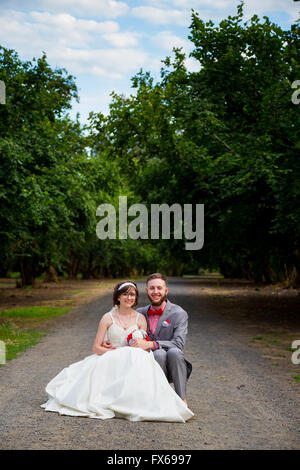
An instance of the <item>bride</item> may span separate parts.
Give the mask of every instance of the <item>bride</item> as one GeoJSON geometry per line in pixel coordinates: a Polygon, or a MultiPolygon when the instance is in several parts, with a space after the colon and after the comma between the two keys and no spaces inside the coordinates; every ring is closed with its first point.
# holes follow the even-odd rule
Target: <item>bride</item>
{"type": "Polygon", "coordinates": [[[49,400],[41,406],[44,410],[57,412],[64,415],[85,416],[92,418],[105,419],[116,417],[123,418],[133,421],[153,421],[184,422],[195,416],[192,412],[171,387],[162,369],[155,359],[151,350],[146,351],[137,347],[128,346],[128,336],[136,330],[147,331],[147,325],[145,317],[133,309],[138,303],[138,290],[136,284],[130,280],[115,285],[113,297],[113,308],[101,318],[93,347],[93,354],[65,368],[49,382],[45,389],[49,400]],[[104,338],[110,342],[110,347],[103,346],[104,338]]]}

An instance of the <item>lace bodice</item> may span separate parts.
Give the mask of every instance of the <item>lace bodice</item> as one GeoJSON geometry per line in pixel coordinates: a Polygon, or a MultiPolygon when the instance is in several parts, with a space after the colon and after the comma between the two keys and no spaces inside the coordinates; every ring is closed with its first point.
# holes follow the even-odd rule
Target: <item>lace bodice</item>
{"type": "Polygon", "coordinates": [[[127,345],[127,337],[130,333],[139,328],[138,325],[138,319],[140,314],[139,312],[136,316],[136,320],[134,324],[130,326],[125,330],[119,325],[115,322],[115,320],[113,316],[113,312],[117,309],[114,308],[109,312],[113,323],[112,324],[108,329],[107,332],[107,338],[111,343],[113,346],[118,347],[122,347],[127,345]]]}

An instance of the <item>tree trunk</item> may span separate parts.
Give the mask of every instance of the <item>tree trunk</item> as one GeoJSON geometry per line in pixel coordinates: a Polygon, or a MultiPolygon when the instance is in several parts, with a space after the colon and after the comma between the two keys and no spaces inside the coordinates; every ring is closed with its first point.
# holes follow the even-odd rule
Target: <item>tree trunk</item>
{"type": "Polygon", "coordinates": [[[26,261],[22,256],[20,259],[21,285],[21,287],[29,286],[30,284],[33,288],[35,284],[35,275],[33,267],[33,263],[31,258],[29,262],[26,258],[26,261]]]}
{"type": "Polygon", "coordinates": [[[46,273],[45,281],[43,282],[58,282],[58,278],[56,270],[52,265],[50,265],[47,270],[46,273]]]}

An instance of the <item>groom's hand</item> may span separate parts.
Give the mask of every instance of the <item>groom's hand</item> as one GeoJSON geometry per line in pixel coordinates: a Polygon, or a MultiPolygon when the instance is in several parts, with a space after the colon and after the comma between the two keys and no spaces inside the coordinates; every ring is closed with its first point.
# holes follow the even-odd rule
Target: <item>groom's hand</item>
{"type": "Polygon", "coordinates": [[[140,348],[144,350],[149,350],[152,348],[153,344],[153,343],[151,340],[150,342],[146,340],[141,338],[137,338],[131,343],[131,347],[136,347],[140,348]]]}

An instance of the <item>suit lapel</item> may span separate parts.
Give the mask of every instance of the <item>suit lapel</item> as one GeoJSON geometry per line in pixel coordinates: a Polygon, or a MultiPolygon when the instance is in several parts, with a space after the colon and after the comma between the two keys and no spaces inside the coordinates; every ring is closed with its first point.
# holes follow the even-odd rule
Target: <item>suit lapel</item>
{"type": "MultiPolygon", "coordinates": [[[[148,310],[150,306],[150,304],[142,308],[142,312],[144,315],[146,319],[147,323],[147,327],[148,333],[150,337],[153,336],[150,330],[149,319],[148,314],[148,310]]],[[[153,340],[152,337],[151,340],[153,340]]]]}

